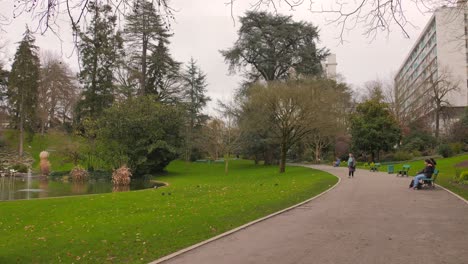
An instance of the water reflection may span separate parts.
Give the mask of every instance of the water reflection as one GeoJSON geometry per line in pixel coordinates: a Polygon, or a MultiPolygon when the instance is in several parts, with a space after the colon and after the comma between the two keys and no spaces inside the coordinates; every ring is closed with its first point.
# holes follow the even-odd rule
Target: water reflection
{"type": "Polygon", "coordinates": [[[84,182],[63,181],[62,179],[49,179],[45,177],[31,177],[27,178],[21,177],[0,177],[0,201],[10,200],[29,199],[65,196],[117,192],[121,192],[151,188],[155,186],[162,186],[165,184],[153,182],[146,180],[138,180],[132,179],[130,186],[118,186],[114,187],[110,181],[98,180],[92,180],[84,182]]]}
{"type": "Polygon", "coordinates": [[[49,185],[48,178],[46,177],[40,177],[39,180],[39,189],[43,191],[40,191],[38,194],[39,199],[40,198],[43,198],[48,197],[47,191],[48,193],[49,185]]]}
{"type": "Polygon", "coordinates": [[[130,190],[130,186],[128,185],[114,185],[113,188],[113,190],[111,191],[116,192],[123,192],[128,191],[130,190]]]}
{"type": "Polygon", "coordinates": [[[77,181],[73,181],[72,183],[71,181],[72,188],[71,186],[71,191],[72,193],[77,195],[81,194],[85,194],[87,191],[87,182],[77,181]]]}

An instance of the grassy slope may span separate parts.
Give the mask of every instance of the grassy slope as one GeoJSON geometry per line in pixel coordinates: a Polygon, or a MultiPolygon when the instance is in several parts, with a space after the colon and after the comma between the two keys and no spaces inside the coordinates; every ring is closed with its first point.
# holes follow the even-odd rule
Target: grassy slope
{"type": "MultiPolygon", "coordinates": [[[[72,142],[78,140],[69,135],[59,132],[50,132],[43,136],[39,134],[35,134],[33,139],[31,143],[25,142],[24,145],[24,151],[28,153],[35,161],[33,164],[33,170],[38,171],[39,169],[39,153],[45,150],[50,152],[49,160],[52,166],[51,167],[52,171],[68,171],[72,169],[73,165],[72,163],[63,161],[63,158],[58,155],[58,151],[65,146],[72,142]]],[[[5,138],[9,147],[12,148],[17,149],[18,143],[19,142],[18,135],[18,131],[14,130],[4,130],[5,138]]]]}
{"type": "Polygon", "coordinates": [[[223,174],[223,164],[188,164],[174,161],[168,168],[169,174],[156,179],[170,183],[170,187],[131,192],[52,199],[5,202],[0,204],[0,263],[56,263],[60,261],[67,263],[74,262],[99,263],[145,263],[269,214],[307,199],[324,191],[337,182],[337,178],[328,174],[301,167],[288,167],[285,174],[279,175],[276,167],[255,166],[245,161],[236,161],[231,164],[229,176],[223,174]]]}

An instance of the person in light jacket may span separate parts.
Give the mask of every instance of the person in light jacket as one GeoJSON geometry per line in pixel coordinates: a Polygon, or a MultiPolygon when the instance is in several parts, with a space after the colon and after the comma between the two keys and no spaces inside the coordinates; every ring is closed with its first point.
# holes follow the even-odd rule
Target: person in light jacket
{"type": "Polygon", "coordinates": [[[354,178],[354,173],[356,165],[356,162],[354,157],[352,153],[349,153],[349,157],[348,162],[347,161],[349,171],[348,178],[354,178]]]}

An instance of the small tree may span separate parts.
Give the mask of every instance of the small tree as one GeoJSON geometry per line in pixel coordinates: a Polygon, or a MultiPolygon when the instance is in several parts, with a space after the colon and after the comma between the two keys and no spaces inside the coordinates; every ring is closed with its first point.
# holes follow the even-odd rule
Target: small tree
{"type": "Polygon", "coordinates": [[[208,118],[208,116],[202,113],[202,110],[211,99],[206,94],[206,86],[207,88],[206,76],[196,64],[195,60],[192,57],[185,71],[182,75],[182,98],[187,110],[187,120],[185,126],[185,160],[188,161],[192,158],[192,150],[194,146],[194,142],[196,139],[197,130],[205,123],[208,118]]]}
{"type": "Polygon", "coordinates": [[[370,100],[357,105],[356,112],[351,115],[351,131],[353,147],[357,150],[368,153],[370,153],[373,161],[377,155],[377,160],[380,159],[379,154],[381,150],[388,150],[397,145],[400,138],[400,130],[396,121],[387,108],[387,104],[374,100],[370,100]]]}
{"type": "Polygon", "coordinates": [[[166,105],[156,102],[154,96],[141,96],[114,105],[103,113],[102,117],[97,120],[96,125],[96,138],[99,148],[101,157],[107,161],[107,165],[111,168],[119,167],[126,164],[134,173],[138,177],[148,174],[161,172],[170,162],[178,157],[182,139],[180,135],[182,124],[182,110],[174,106],[166,105]]]}

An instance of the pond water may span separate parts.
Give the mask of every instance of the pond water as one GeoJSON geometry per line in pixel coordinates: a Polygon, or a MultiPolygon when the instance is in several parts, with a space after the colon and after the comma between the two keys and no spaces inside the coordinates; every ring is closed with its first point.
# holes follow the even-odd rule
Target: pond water
{"type": "Polygon", "coordinates": [[[105,193],[138,190],[164,186],[164,184],[152,181],[144,180],[138,180],[132,179],[130,186],[124,186],[114,187],[112,182],[104,180],[92,180],[85,182],[71,182],[63,181],[60,179],[49,179],[38,177],[0,177],[0,201],[13,200],[29,199],[66,196],[105,193]]]}

